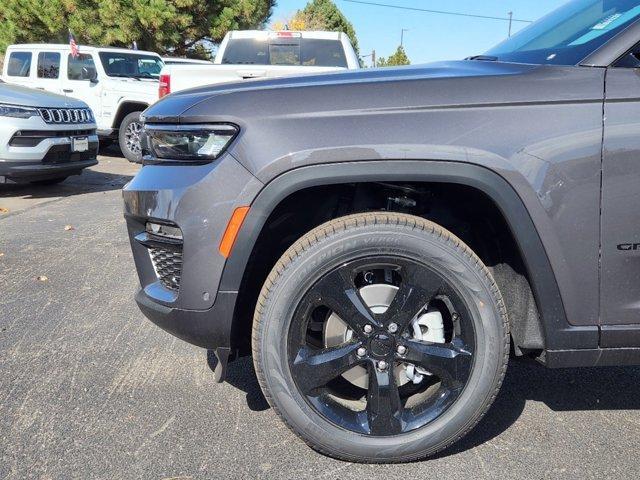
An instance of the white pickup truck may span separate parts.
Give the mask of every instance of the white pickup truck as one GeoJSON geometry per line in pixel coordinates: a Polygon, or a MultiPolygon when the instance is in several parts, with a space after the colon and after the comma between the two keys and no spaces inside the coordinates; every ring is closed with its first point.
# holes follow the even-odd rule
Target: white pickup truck
{"type": "Polygon", "coordinates": [[[82,100],[87,103],[93,112],[102,144],[117,140],[124,155],[131,161],[139,161],[141,154],[139,135],[141,128],[139,117],[141,112],[157,100],[158,78],[164,63],[159,55],[152,52],[80,45],[78,55],[72,55],[69,44],[21,44],[8,46],[5,56],[2,79],[8,83],[49,91],[82,100]]]}
{"type": "Polygon", "coordinates": [[[227,34],[221,44],[212,65],[165,65],[160,75],[159,94],[160,98],[170,93],[199,86],[241,81],[247,79],[277,77],[292,75],[317,73],[329,71],[360,68],[359,60],[347,35],[339,32],[313,31],[232,31],[227,34]]]}

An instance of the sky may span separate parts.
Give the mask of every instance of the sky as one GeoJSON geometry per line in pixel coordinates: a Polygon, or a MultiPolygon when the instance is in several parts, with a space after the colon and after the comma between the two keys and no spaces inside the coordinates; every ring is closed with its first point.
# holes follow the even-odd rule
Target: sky
{"type": "MultiPolygon", "coordinates": [[[[442,60],[459,59],[482,53],[506,38],[508,34],[508,21],[453,16],[350,3],[344,0],[333,0],[354,26],[360,46],[361,55],[369,55],[374,48],[377,56],[386,57],[394,52],[400,43],[402,29],[408,29],[404,34],[404,47],[412,63],[416,64],[442,60]]],[[[408,7],[500,17],[507,17],[508,12],[512,10],[514,19],[535,20],[564,4],[565,0],[367,0],[376,3],[382,3],[408,7]]],[[[307,0],[278,0],[272,16],[272,21],[289,19],[295,11],[306,6],[307,0]]],[[[513,22],[513,32],[525,27],[527,23],[513,22]]],[[[369,65],[370,58],[364,58],[365,64],[369,65]]]]}

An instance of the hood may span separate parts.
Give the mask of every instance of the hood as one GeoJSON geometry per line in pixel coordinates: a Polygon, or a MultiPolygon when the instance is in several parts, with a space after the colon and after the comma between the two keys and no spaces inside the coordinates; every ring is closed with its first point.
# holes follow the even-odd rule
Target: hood
{"type": "Polygon", "coordinates": [[[484,77],[499,77],[520,75],[541,67],[537,65],[531,65],[481,61],[452,61],[421,65],[390,68],[351,70],[309,75],[301,75],[272,79],[246,80],[242,82],[205,86],[178,92],[165,97],[147,110],[145,114],[147,121],[176,121],[178,117],[192,107],[214,97],[238,94],[246,94],[263,91],[279,91],[292,88],[302,88],[309,89],[334,86],[339,85],[343,87],[372,85],[377,86],[392,86],[399,83],[433,80],[460,79],[472,79],[484,77]]]}
{"type": "Polygon", "coordinates": [[[55,108],[88,108],[87,104],[79,100],[43,91],[5,83],[0,83],[0,103],[4,103],[16,105],[32,107],[55,108]]]}

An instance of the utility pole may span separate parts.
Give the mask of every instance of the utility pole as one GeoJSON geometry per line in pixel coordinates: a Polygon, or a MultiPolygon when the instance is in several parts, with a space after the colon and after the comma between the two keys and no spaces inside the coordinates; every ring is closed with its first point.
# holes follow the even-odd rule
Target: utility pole
{"type": "Polygon", "coordinates": [[[401,29],[401,41],[400,46],[403,47],[403,43],[404,33],[405,31],[409,31],[409,29],[401,29]]]}
{"type": "Polygon", "coordinates": [[[508,13],[509,18],[509,22],[508,37],[511,37],[512,29],[513,13],[514,12],[510,11],[508,13]]]}
{"type": "Polygon", "coordinates": [[[366,58],[371,57],[372,65],[373,69],[374,68],[377,66],[376,63],[376,53],[375,49],[373,49],[371,54],[366,55],[362,55],[361,58],[362,59],[366,58]]]}

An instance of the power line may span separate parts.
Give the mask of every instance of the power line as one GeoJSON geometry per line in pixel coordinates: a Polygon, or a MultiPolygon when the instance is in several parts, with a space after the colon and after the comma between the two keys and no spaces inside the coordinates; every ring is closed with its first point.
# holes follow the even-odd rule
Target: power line
{"type": "Polygon", "coordinates": [[[413,7],[394,5],[368,1],[360,0],[341,0],[345,2],[365,5],[382,7],[421,12],[426,13],[438,14],[485,19],[509,21],[524,23],[531,23],[534,22],[530,20],[502,17],[456,12],[435,10],[413,7]]]}

